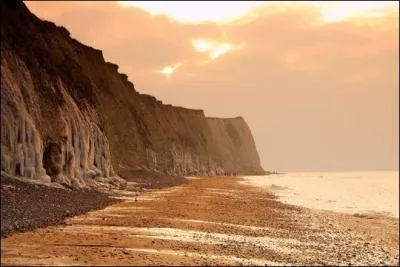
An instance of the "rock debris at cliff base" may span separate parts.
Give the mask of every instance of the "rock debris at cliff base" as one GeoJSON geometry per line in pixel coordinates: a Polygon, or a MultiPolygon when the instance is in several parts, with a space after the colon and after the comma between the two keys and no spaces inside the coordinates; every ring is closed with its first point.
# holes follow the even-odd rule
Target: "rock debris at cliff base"
{"type": "Polygon", "coordinates": [[[128,182],[132,182],[138,184],[136,185],[143,188],[154,189],[168,187],[179,185],[186,183],[187,179],[181,176],[162,174],[164,173],[154,173],[156,172],[137,170],[121,169],[118,174],[128,182]]]}
{"type": "Polygon", "coordinates": [[[23,232],[32,230],[41,227],[63,223],[64,218],[86,213],[91,210],[100,209],[119,201],[120,200],[109,198],[108,194],[93,190],[88,189],[72,190],[50,187],[38,184],[34,184],[23,182],[7,177],[1,176],[1,236],[2,238],[16,232],[23,232]]]}
{"type": "Polygon", "coordinates": [[[179,185],[188,182],[184,177],[167,176],[160,174],[156,175],[149,173],[136,173],[126,172],[129,178],[123,191],[114,189],[107,184],[97,185],[96,189],[92,188],[78,189],[69,189],[64,187],[59,184],[50,184],[44,185],[39,182],[28,182],[23,180],[10,177],[6,175],[2,175],[0,180],[1,190],[1,236],[2,238],[13,233],[29,231],[34,229],[51,225],[62,224],[65,218],[78,215],[83,214],[89,211],[101,209],[114,203],[120,202],[124,195],[137,196],[142,192],[154,188],[162,188],[179,185]]]}

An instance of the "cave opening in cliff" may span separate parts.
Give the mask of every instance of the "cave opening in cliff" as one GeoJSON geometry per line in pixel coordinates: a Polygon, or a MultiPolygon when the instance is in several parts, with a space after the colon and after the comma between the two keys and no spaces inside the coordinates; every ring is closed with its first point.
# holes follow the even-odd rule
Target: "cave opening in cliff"
{"type": "Polygon", "coordinates": [[[17,163],[15,167],[15,174],[16,176],[20,176],[22,175],[22,171],[21,164],[19,163],[17,163]]]}
{"type": "Polygon", "coordinates": [[[62,151],[60,146],[55,142],[50,142],[46,147],[43,154],[43,166],[49,176],[53,178],[54,177],[61,173],[62,167],[62,151]]]}

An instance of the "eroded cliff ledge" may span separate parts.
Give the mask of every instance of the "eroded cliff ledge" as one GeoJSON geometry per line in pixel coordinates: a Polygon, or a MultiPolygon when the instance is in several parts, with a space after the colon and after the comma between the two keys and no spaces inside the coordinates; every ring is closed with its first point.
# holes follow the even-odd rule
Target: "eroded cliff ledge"
{"type": "Polygon", "coordinates": [[[118,66],[105,61],[101,51],[88,47],[71,38],[67,30],[50,22],[40,20],[30,12],[22,2],[2,1],[1,52],[1,171],[9,175],[50,182],[56,182],[73,187],[82,187],[104,181],[118,185],[124,182],[118,176],[119,172],[126,169],[137,170],[149,170],[172,175],[216,175],[225,173],[264,174],[250,129],[241,117],[227,119],[207,118],[202,110],[194,110],[163,104],[154,97],[138,93],[125,74],[118,73],[118,66]]]}

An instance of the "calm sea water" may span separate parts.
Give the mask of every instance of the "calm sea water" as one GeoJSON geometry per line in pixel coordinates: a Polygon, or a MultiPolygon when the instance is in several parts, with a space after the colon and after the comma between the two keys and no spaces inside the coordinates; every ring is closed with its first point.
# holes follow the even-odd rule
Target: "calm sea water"
{"type": "Polygon", "coordinates": [[[279,197],[282,202],[316,209],[320,209],[353,214],[358,213],[364,214],[379,213],[399,218],[399,172],[384,171],[386,172],[329,172],[291,173],[275,175],[261,176],[246,176],[246,183],[254,186],[265,187],[271,190],[279,197]]]}

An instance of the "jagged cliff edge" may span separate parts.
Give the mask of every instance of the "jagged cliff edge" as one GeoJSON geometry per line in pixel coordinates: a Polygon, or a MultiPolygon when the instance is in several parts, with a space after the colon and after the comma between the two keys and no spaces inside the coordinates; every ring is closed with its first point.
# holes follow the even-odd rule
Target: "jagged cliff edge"
{"type": "Polygon", "coordinates": [[[244,119],[240,117],[225,119],[204,117],[204,111],[166,105],[151,96],[138,93],[125,74],[118,73],[118,66],[105,61],[101,51],[84,45],[72,38],[67,30],[50,22],[41,20],[31,13],[21,1],[1,1],[2,22],[1,27],[1,170],[3,174],[47,182],[56,182],[72,187],[94,186],[104,183],[119,186],[125,182],[117,174],[124,170],[148,170],[173,175],[217,175],[227,173],[264,174],[251,132],[244,119]]]}

